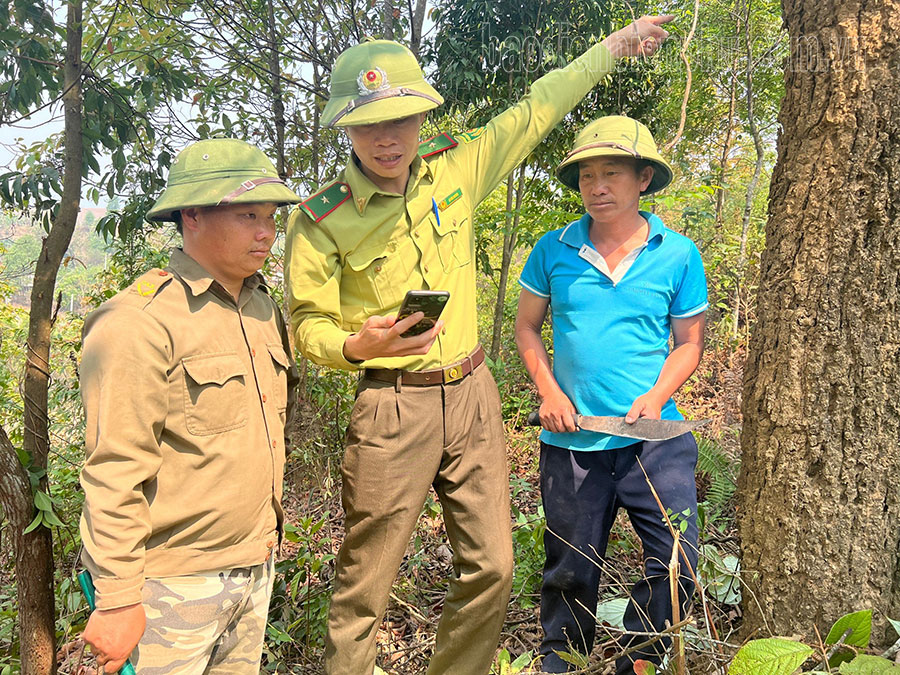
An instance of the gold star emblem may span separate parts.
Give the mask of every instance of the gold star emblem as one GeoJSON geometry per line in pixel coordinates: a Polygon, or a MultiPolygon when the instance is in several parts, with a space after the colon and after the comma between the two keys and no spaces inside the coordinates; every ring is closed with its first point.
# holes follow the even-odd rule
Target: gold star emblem
{"type": "Polygon", "coordinates": [[[322,196],[321,198],[321,202],[324,204],[328,204],[330,203],[327,197],[326,196],[322,196]]]}

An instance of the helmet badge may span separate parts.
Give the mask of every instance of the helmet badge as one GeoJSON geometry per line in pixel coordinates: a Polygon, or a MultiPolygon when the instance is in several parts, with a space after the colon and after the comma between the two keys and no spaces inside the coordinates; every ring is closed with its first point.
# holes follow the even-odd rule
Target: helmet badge
{"type": "Polygon", "coordinates": [[[375,92],[384,90],[390,88],[387,75],[384,70],[376,66],[372,68],[360,71],[357,81],[360,94],[364,96],[375,92]]]}

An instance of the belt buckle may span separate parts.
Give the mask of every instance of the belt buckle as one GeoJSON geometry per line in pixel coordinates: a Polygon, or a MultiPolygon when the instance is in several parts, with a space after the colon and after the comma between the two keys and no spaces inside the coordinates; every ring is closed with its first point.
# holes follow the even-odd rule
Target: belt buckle
{"type": "Polygon", "coordinates": [[[463,369],[461,364],[457,364],[442,368],[443,380],[444,384],[452,383],[452,382],[460,380],[464,377],[463,369]]]}

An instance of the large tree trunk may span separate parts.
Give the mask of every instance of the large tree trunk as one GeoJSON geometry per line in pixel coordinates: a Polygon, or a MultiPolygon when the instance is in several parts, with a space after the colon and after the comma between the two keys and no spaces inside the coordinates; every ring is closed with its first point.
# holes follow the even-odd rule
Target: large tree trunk
{"type": "Polygon", "coordinates": [[[815,623],[822,635],[842,613],[872,607],[883,616],[900,617],[900,396],[900,98],[900,3],[894,1],[783,0],[783,14],[791,39],[777,166],[773,176],[757,313],[745,375],[739,521],[745,581],[752,592],[745,593],[745,628],[787,634],[811,631],[815,623]]]}

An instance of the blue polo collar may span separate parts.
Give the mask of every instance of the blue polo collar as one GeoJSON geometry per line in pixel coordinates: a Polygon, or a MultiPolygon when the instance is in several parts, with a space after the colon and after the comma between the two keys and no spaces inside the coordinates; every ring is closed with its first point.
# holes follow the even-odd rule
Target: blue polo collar
{"type": "MultiPolygon", "coordinates": [[[[580,250],[582,246],[586,244],[593,247],[589,237],[589,229],[592,221],[589,213],[585,213],[580,219],[569,223],[560,234],[559,241],[580,250]]],[[[650,227],[647,246],[655,242],[657,246],[665,237],[668,230],[658,216],[649,212],[639,211],[640,215],[646,219],[650,227]]]]}

